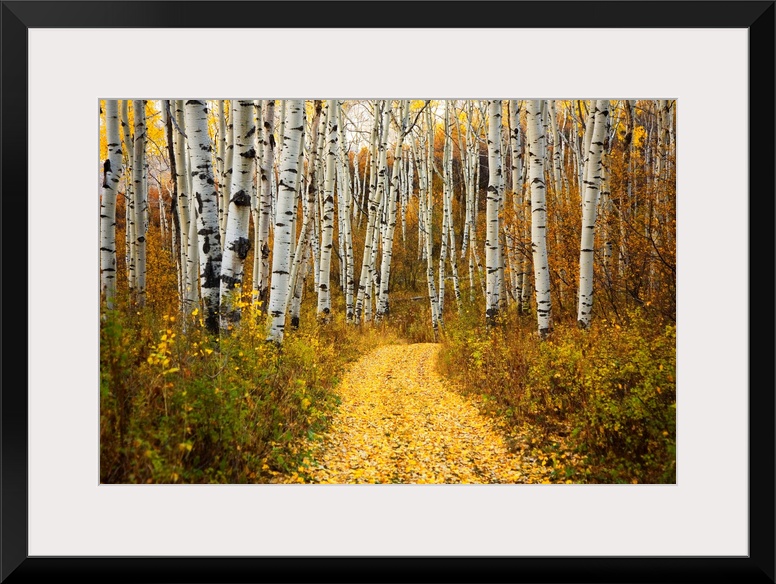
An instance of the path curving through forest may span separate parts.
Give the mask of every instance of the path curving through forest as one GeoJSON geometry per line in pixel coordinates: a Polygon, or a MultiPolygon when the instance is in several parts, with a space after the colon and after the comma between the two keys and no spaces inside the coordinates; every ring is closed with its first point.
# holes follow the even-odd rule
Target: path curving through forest
{"type": "Polygon", "coordinates": [[[438,372],[435,363],[441,346],[431,343],[381,346],[351,365],[338,390],[341,401],[328,432],[312,452],[312,460],[307,472],[309,482],[326,483],[514,483],[533,482],[545,469],[530,468],[538,465],[509,451],[493,420],[479,413],[477,407],[453,388],[438,372]]]}

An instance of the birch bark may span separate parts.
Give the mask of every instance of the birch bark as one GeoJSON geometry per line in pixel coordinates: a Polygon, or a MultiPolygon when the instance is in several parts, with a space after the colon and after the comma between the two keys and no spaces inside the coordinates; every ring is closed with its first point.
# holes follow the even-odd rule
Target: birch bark
{"type": "Polygon", "coordinates": [[[238,323],[241,317],[240,302],[245,260],[251,247],[249,236],[251,193],[256,155],[253,136],[256,130],[253,112],[253,100],[235,100],[232,123],[234,140],[233,149],[236,155],[233,166],[226,226],[226,234],[220,278],[220,326],[223,331],[238,323]]]}
{"type": "Polygon", "coordinates": [[[280,164],[280,177],[278,182],[277,205],[275,223],[275,233],[273,249],[272,274],[269,303],[270,323],[267,340],[279,344],[283,342],[288,294],[291,256],[293,244],[293,234],[291,230],[296,213],[294,204],[299,183],[299,155],[302,147],[303,131],[303,100],[288,100],[284,125],[283,147],[280,164]]]}
{"type": "Polygon", "coordinates": [[[582,227],[580,251],[580,268],[577,319],[580,327],[588,328],[591,322],[593,301],[593,287],[595,227],[601,181],[602,157],[608,113],[608,100],[597,100],[593,109],[595,118],[594,127],[591,133],[590,148],[586,176],[582,215],[582,227]]]}
{"type": "Polygon", "coordinates": [[[502,177],[501,146],[502,116],[501,108],[502,104],[501,100],[488,100],[488,164],[489,172],[486,208],[486,237],[485,248],[487,277],[486,282],[486,319],[489,324],[495,324],[500,308],[499,290],[500,246],[499,231],[499,206],[503,182],[502,177]]]}
{"type": "Polygon", "coordinates": [[[536,299],[536,308],[538,331],[540,337],[545,338],[550,332],[550,314],[551,306],[549,268],[546,241],[546,191],[544,165],[544,140],[543,127],[541,118],[542,106],[541,100],[528,100],[526,109],[527,117],[527,130],[529,165],[529,181],[531,192],[531,231],[534,271],[534,284],[536,299]]]}
{"type": "Polygon", "coordinates": [[[105,119],[107,150],[107,157],[103,164],[103,175],[101,209],[100,215],[101,237],[100,253],[101,261],[101,293],[105,300],[107,309],[115,309],[116,285],[116,202],[119,185],[123,171],[121,140],[119,130],[119,113],[118,100],[105,100],[105,119]]]}
{"type": "Polygon", "coordinates": [[[192,189],[197,209],[197,226],[200,287],[205,311],[205,325],[210,332],[217,334],[219,330],[220,281],[222,253],[218,219],[218,194],[216,190],[212,159],[212,144],[208,132],[208,108],[205,100],[190,99],[185,101],[185,121],[190,149],[192,189]]]}

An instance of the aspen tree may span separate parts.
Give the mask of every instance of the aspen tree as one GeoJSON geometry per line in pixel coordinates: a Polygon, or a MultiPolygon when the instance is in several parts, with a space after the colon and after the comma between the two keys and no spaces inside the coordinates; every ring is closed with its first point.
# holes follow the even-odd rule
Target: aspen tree
{"type": "MultiPolygon", "coordinates": [[[[380,277],[378,304],[376,315],[378,319],[388,314],[389,310],[389,285],[394,235],[397,218],[397,211],[396,207],[400,188],[400,171],[402,163],[402,153],[405,124],[397,121],[398,130],[394,152],[393,168],[388,197],[386,203],[387,226],[383,244],[380,277]]],[[[400,104],[397,117],[407,110],[407,101],[403,100],[400,104]]]]}
{"type": "Polygon", "coordinates": [[[178,199],[181,221],[181,262],[183,274],[183,306],[185,314],[189,314],[199,304],[199,262],[197,226],[197,213],[195,201],[192,196],[192,182],[190,156],[186,136],[185,109],[184,100],[175,100],[175,118],[177,128],[174,133],[177,180],[179,195],[178,199]]]}
{"type": "Polygon", "coordinates": [[[503,187],[501,153],[502,105],[502,100],[488,100],[488,159],[489,177],[488,181],[486,211],[487,215],[486,240],[485,245],[487,280],[486,285],[486,318],[489,324],[494,324],[498,315],[500,305],[499,292],[499,261],[500,257],[499,220],[498,211],[503,187]]]}
{"type": "Polygon", "coordinates": [[[557,109],[555,100],[548,100],[547,108],[549,117],[550,126],[553,138],[552,147],[552,166],[553,188],[555,196],[559,198],[562,192],[561,165],[561,152],[560,135],[557,122],[557,109]]]}
{"type": "MultiPolygon", "coordinates": [[[[388,124],[390,113],[390,102],[383,101],[382,106],[382,121],[378,147],[379,164],[376,158],[371,166],[373,170],[379,166],[379,171],[372,173],[369,179],[374,182],[370,187],[364,251],[362,262],[356,306],[356,322],[359,322],[367,304],[371,313],[372,292],[374,265],[374,255],[376,251],[376,237],[379,233],[379,213],[382,202],[385,179],[385,174],[388,124]]],[[[375,124],[380,115],[380,109],[375,103],[375,124]]]]}
{"type": "Polygon", "coordinates": [[[435,139],[435,125],[431,109],[431,102],[428,100],[425,111],[425,144],[426,148],[423,162],[424,166],[426,185],[425,209],[426,215],[425,219],[426,227],[427,276],[431,282],[430,290],[434,289],[432,311],[435,310],[437,323],[440,327],[444,324],[443,304],[443,291],[436,290],[433,284],[434,275],[433,262],[433,238],[432,234],[433,218],[433,186],[435,139]]]}
{"type": "Polygon", "coordinates": [[[190,99],[185,101],[185,121],[190,149],[192,186],[192,192],[198,208],[197,225],[200,287],[205,311],[205,325],[210,332],[217,334],[219,330],[220,281],[222,257],[222,251],[218,217],[218,194],[216,190],[212,159],[212,145],[208,132],[208,108],[205,100],[190,99]]]}
{"type": "Polygon", "coordinates": [[[601,179],[603,149],[608,113],[608,100],[597,100],[593,108],[594,119],[590,142],[583,200],[581,241],[580,250],[580,268],[577,319],[581,328],[588,328],[591,322],[593,299],[593,274],[595,227],[601,179]]]}
{"type": "Polygon", "coordinates": [[[264,118],[261,130],[261,146],[263,150],[261,157],[259,200],[259,219],[256,231],[256,244],[254,252],[260,264],[254,273],[254,287],[255,299],[261,302],[265,311],[269,287],[269,257],[270,253],[269,240],[272,211],[272,179],[274,175],[275,153],[276,143],[274,135],[275,113],[276,100],[266,100],[263,109],[264,118]]]}
{"type": "Polygon", "coordinates": [[[542,107],[542,100],[527,100],[526,111],[529,166],[529,182],[531,194],[531,233],[532,241],[537,322],[539,335],[544,338],[549,334],[551,305],[549,268],[546,241],[546,192],[543,151],[545,139],[541,117],[542,107]]]}
{"type": "Polygon", "coordinates": [[[340,202],[339,215],[345,255],[344,284],[346,299],[346,316],[347,322],[352,322],[354,317],[354,264],[351,217],[352,217],[351,209],[353,205],[353,190],[350,180],[348,158],[345,148],[345,134],[343,122],[343,109],[341,103],[337,109],[338,117],[337,121],[340,141],[339,158],[340,175],[343,179],[338,181],[338,198],[340,202]]]}
{"type": "Polygon", "coordinates": [[[483,274],[483,268],[478,249],[476,224],[477,220],[477,198],[479,179],[480,126],[474,127],[474,111],[472,101],[467,101],[467,158],[469,168],[467,186],[467,200],[466,207],[467,211],[469,263],[470,299],[474,301],[474,278],[476,266],[483,298],[487,298],[486,287],[486,279],[483,274]]]}
{"type": "Polygon", "coordinates": [[[253,100],[235,100],[234,104],[232,125],[234,138],[233,148],[236,160],[233,165],[229,204],[227,215],[226,234],[220,278],[220,312],[221,330],[227,329],[229,325],[239,321],[241,312],[239,307],[240,293],[243,280],[244,263],[251,246],[249,235],[251,188],[256,154],[253,143],[253,136],[256,130],[253,120],[253,100]]]}
{"type": "MultiPolygon", "coordinates": [[[[411,145],[415,159],[418,172],[419,190],[419,229],[422,229],[424,250],[423,255],[426,261],[426,276],[431,313],[432,324],[435,338],[438,330],[439,320],[438,300],[434,278],[432,247],[430,201],[430,190],[428,182],[427,159],[423,154],[425,140],[419,145],[420,155],[416,152],[415,142],[411,140],[411,145]]],[[[424,125],[428,122],[424,115],[424,125]]],[[[421,136],[427,135],[425,132],[421,132],[421,136]]],[[[426,107],[428,108],[428,101],[426,107]]]]}
{"type": "Polygon", "coordinates": [[[338,119],[337,110],[340,104],[335,100],[327,100],[326,119],[327,144],[325,162],[323,193],[323,208],[321,218],[321,247],[320,268],[318,282],[318,301],[317,312],[320,322],[328,322],[331,310],[330,283],[331,260],[333,241],[334,219],[334,190],[338,152],[338,119]]]}
{"type": "Polygon", "coordinates": [[[444,120],[443,125],[444,133],[442,169],[441,170],[443,187],[442,200],[442,216],[440,249],[438,291],[439,289],[439,308],[440,314],[444,314],[446,274],[446,264],[448,252],[449,232],[448,197],[451,178],[448,173],[449,167],[447,163],[450,147],[448,120],[448,100],[445,100],[444,120]]]}
{"type": "Polygon", "coordinates": [[[145,306],[147,268],[146,261],[146,242],[148,215],[148,195],[145,176],[146,162],[146,155],[145,151],[147,131],[146,127],[145,100],[133,100],[134,132],[133,175],[134,217],[135,232],[134,237],[136,286],[135,291],[135,300],[139,306],[145,306]]]}
{"type": "Polygon", "coordinates": [[[288,294],[291,257],[294,235],[291,230],[296,211],[294,204],[299,183],[299,156],[302,146],[304,127],[303,116],[304,100],[287,100],[283,142],[280,164],[280,177],[278,183],[277,201],[273,250],[272,274],[269,303],[270,325],[267,340],[279,344],[283,341],[288,294]]]}
{"type": "MultiPolygon", "coordinates": [[[[263,149],[263,138],[262,134],[263,120],[263,110],[264,102],[261,100],[253,100],[253,124],[254,128],[253,143],[255,154],[253,169],[253,176],[251,182],[251,219],[254,225],[254,239],[256,239],[258,231],[259,213],[260,170],[262,165],[263,149]]],[[[258,260],[259,254],[254,254],[254,261],[258,268],[258,260]]]]}
{"type": "Polygon", "coordinates": [[[171,158],[175,165],[171,164],[172,178],[175,184],[175,198],[173,206],[177,219],[179,235],[179,247],[177,260],[179,264],[179,290],[181,310],[185,313],[187,261],[187,257],[189,209],[188,193],[186,177],[187,172],[185,160],[185,146],[184,139],[181,133],[181,122],[178,118],[178,100],[170,100],[167,102],[170,110],[170,125],[169,140],[172,153],[171,158]]]}
{"type": "Polygon", "coordinates": [[[225,189],[226,183],[226,151],[227,141],[225,100],[220,99],[215,101],[217,102],[217,112],[216,116],[217,122],[217,133],[215,141],[216,145],[216,164],[215,173],[219,194],[225,189]]]}
{"type": "Polygon", "coordinates": [[[406,244],[407,212],[412,196],[412,190],[414,178],[414,167],[412,157],[403,155],[402,159],[407,161],[402,164],[401,197],[401,214],[402,236],[402,242],[406,244]]]}
{"type": "Polygon", "coordinates": [[[234,156],[234,114],[236,106],[236,100],[229,100],[228,120],[226,124],[226,136],[224,170],[223,184],[218,186],[218,213],[219,231],[222,243],[225,238],[226,225],[228,214],[228,208],[233,174],[234,156]]]}
{"type": "Polygon", "coordinates": [[[124,180],[125,188],[124,192],[125,210],[125,260],[128,288],[131,292],[135,289],[134,240],[134,196],[132,192],[133,178],[132,162],[133,158],[133,144],[128,113],[128,105],[130,100],[121,100],[120,109],[124,163],[124,180]]]}
{"type": "MultiPolygon", "coordinates": [[[[181,261],[182,257],[181,252],[186,241],[181,237],[181,226],[180,211],[178,199],[178,170],[175,155],[174,107],[172,100],[162,100],[162,109],[168,158],[169,158],[170,179],[171,187],[170,191],[171,197],[170,208],[172,228],[171,233],[171,252],[175,260],[177,267],[178,296],[181,308],[184,295],[185,263],[181,261]]],[[[161,203],[162,199],[160,196],[160,211],[164,209],[161,203]]]]}
{"type": "MultiPolygon", "coordinates": [[[[450,100],[445,100],[445,154],[443,162],[444,167],[443,172],[443,195],[444,199],[443,210],[444,215],[443,222],[443,241],[448,240],[448,252],[453,282],[453,289],[457,307],[460,312],[460,290],[458,274],[458,260],[452,209],[454,192],[453,171],[453,150],[451,118],[454,114],[455,106],[450,107],[450,100]]],[[[441,255],[440,266],[444,263],[444,254],[441,255]]]]}
{"type": "Polygon", "coordinates": [[[525,220],[523,213],[523,143],[520,122],[520,108],[517,100],[510,100],[509,105],[511,150],[512,154],[511,163],[513,192],[512,205],[514,216],[511,235],[511,244],[510,248],[516,272],[512,280],[513,294],[519,308],[522,301],[522,294],[523,274],[525,270],[525,261],[524,256],[521,252],[518,258],[515,250],[521,238],[520,236],[525,220]]]}
{"type": "Polygon", "coordinates": [[[105,120],[107,151],[107,157],[103,164],[102,195],[100,217],[101,239],[100,253],[101,279],[101,293],[105,300],[108,309],[115,309],[116,283],[116,203],[118,187],[123,171],[121,140],[119,130],[119,109],[117,100],[105,100],[105,120]]]}
{"type": "Polygon", "coordinates": [[[317,142],[326,135],[318,133],[321,118],[323,105],[322,100],[315,100],[313,117],[310,124],[310,145],[309,150],[310,154],[307,161],[307,171],[304,185],[306,192],[302,224],[292,261],[289,279],[288,301],[291,305],[291,323],[293,327],[298,327],[299,323],[298,318],[307,266],[312,252],[312,240],[314,235],[315,208],[317,196],[317,185],[316,172],[319,167],[316,163],[318,150],[317,142]]]}

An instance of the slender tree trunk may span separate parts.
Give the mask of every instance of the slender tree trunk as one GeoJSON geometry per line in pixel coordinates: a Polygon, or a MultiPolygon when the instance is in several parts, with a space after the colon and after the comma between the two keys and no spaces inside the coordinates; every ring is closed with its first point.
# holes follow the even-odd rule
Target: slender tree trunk
{"type": "MultiPolygon", "coordinates": [[[[400,171],[402,164],[402,155],[404,131],[403,123],[402,127],[398,127],[397,137],[394,152],[393,169],[387,203],[387,224],[382,253],[380,276],[379,301],[376,315],[378,319],[388,314],[389,306],[390,275],[394,235],[397,218],[397,200],[400,194],[400,171]]],[[[407,109],[409,103],[404,99],[400,104],[397,117],[402,116],[407,109]]]]}
{"type": "Polygon", "coordinates": [[[181,261],[181,249],[178,242],[183,242],[181,235],[181,228],[178,197],[178,184],[177,180],[178,172],[175,154],[174,108],[172,100],[162,100],[162,110],[170,169],[171,197],[170,211],[171,215],[171,252],[177,264],[177,272],[179,303],[182,307],[183,298],[185,265],[181,261]]]}
{"type": "Polygon", "coordinates": [[[512,249],[517,274],[513,279],[513,295],[520,311],[522,307],[522,293],[523,275],[525,271],[525,255],[516,249],[523,242],[521,236],[525,219],[523,215],[524,204],[523,197],[523,140],[520,125],[520,108],[517,100],[510,100],[510,119],[512,158],[513,206],[514,221],[512,227],[512,249]]]}
{"type": "Polygon", "coordinates": [[[186,138],[185,109],[184,100],[175,100],[175,118],[177,126],[177,130],[174,134],[176,142],[176,163],[180,213],[182,225],[181,256],[184,283],[183,296],[183,302],[184,314],[189,314],[199,305],[199,279],[198,274],[199,262],[197,224],[197,208],[192,195],[192,180],[190,154],[186,138]]]}
{"type": "Polygon", "coordinates": [[[546,242],[546,193],[543,150],[545,137],[543,134],[541,117],[542,105],[541,100],[527,100],[527,129],[529,164],[529,180],[531,191],[531,219],[535,291],[536,295],[538,332],[543,339],[549,334],[551,305],[549,269],[546,242]]]}
{"type": "Polygon", "coordinates": [[[499,220],[498,210],[503,186],[501,154],[502,108],[502,100],[488,100],[488,154],[489,180],[486,206],[487,220],[485,249],[487,278],[486,285],[486,320],[490,325],[494,325],[499,312],[500,303],[499,292],[499,261],[500,257],[499,220]]]}
{"type": "Polygon", "coordinates": [[[222,243],[225,239],[226,227],[233,175],[234,158],[235,142],[234,125],[236,104],[236,100],[229,100],[229,104],[228,121],[226,125],[226,137],[224,171],[224,182],[218,191],[218,213],[219,231],[222,243]]]}
{"type": "Polygon", "coordinates": [[[339,181],[338,196],[340,203],[339,214],[344,243],[345,266],[344,275],[344,281],[346,300],[346,318],[349,323],[353,322],[354,316],[354,293],[355,289],[354,274],[354,263],[351,219],[352,215],[351,209],[353,205],[353,189],[350,180],[348,157],[345,148],[342,104],[337,108],[338,118],[337,122],[340,142],[339,158],[340,176],[344,179],[339,181]]]}
{"type": "Polygon", "coordinates": [[[448,245],[448,251],[453,282],[453,291],[459,313],[461,308],[460,299],[460,289],[458,273],[458,256],[453,217],[454,180],[453,173],[453,150],[451,117],[455,115],[455,105],[450,106],[450,100],[445,101],[445,128],[447,148],[447,153],[443,164],[445,165],[444,178],[445,185],[444,196],[445,200],[444,209],[446,216],[446,226],[448,245]]]}
{"type": "Polygon", "coordinates": [[[306,190],[306,198],[303,210],[303,221],[293,257],[291,272],[289,278],[289,300],[292,304],[291,325],[295,328],[299,326],[299,313],[297,309],[300,305],[309,257],[312,252],[312,241],[314,234],[315,208],[317,196],[317,185],[316,172],[318,167],[316,163],[318,149],[316,143],[326,135],[318,133],[323,104],[322,100],[314,100],[314,114],[310,126],[310,143],[306,178],[304,182],[306,190]]]}
{"type": "Polygon", "coordinates": [[[218,194],[216,190],[212,161],[212,146],[208,131],[208,108],[205,100],[185,100],[185,118],[191,161],[192,191],[198,207],[197,225],[200,274],[200,284],[205,311],[205,325],[210,332],[217,334],[219,330],[220,281],[222,257],[222,251],[218,220],[218,194]]]}
{"type": "Polygon", "coordinates": [[[280,344],[283,340],[288,294],[291,256],[294,236],[291,230],[296,213],[294,204],[299,183],[299,154],[301,150],[304,129],[303,122],[304,100],[289,100],[286,109],[287,113],[284,128],[287,134],[283,136],[283,148],[281,156],[274,243],[273,248],[272,276],[270,292],[269,309],[271,320],[267,340],[280,344]]]}
{"type": "Polygon", "coordinates": [[[588,168],[586,175],[582,217],[582,230],[580,252],[580,273],[577,318],[580,327],[588,328],[591,321],[593,301],[593,286],[595,231],[595,226],[601,179],[601,165],[608,112],[608,100],[597,100],[593,109],[595,117],[594,126],[591,136],[588,168]]]}
{"type": "Polygon", "coordinates": [[[236,162],[233,167],[226,231],[226,235],[220,279],[220,319],[221,329],[225,330],[234,325],[240,320],[241,314],[240,304],[245,260],[251,247],[249,231],[252,180],[256,155],[253,136],[256,130],[253,120],[253,100],[235,100],[233,114],[234,151],[236,155],[236,162]]]}
{"type": "Polygon", "coordinates": [[[128,287],[131,294],[135,286],[134,267],[134,197],[132,193],[133,175],[132,165],[133,153],[133,145],[128,115],[128,106],[129,100],[120,100],[120,119],[123,143],[124,175],[125,231],[125,263],[128,287]]]}
{"type": "Polygon", "coordinates": [[[261,302],[262,308],[265,312],[269,288],[269,258],[270,252],[269,241],[272,212],[272,179],[274,172],[276,142],[274,136],[275,100],[266,100],[264,108],[264,116],[261,142],[263,150],[261,160],[260,177],[259,216],[256,245],[254,253],[259,260],[259,265],[254,274],[254,286],[255,300],[261,302]]]}
{"type": "MultiPolygon", "coordinates": [[[[417,161],[419,184],[419,210],[419,216],[418,220],[423,233],[424,257],[426,261],[426,275],[432,322],[435,339],[438,331],[439,319],[438,301],[434,278],[432,245],[431,218],[430,207],[431,199],[428,181],[427,159],[423,155],[423,146],[420,147],[421,157],[416,152],[415,141],[411,142],[413,154],[417,161]]],[[[424,123],[428,122],[428,117],[424,117],[424,123]]]]}
{"type": "Polygon", "coordinates": [[[116,269],[117,265],[116,252],[116,203],[118,187],[123,171],[121,140],[119,130],[119,109],[117,100],[105,100],[105,118],[107,149],[107,157],[103,164],[102,196],[100,217],[101,233],[101,293],[108,309],[114,309],[116,298],[116,269]]]}
{"type": "MultiPolygon", "coordinates": [[[[379,213],[382,201],[385,181],[385,174],[388,124],[390,113],[390,102],[385,102],[383,106],[382,121],[382,130],[380,134],[378,149],[379,155],[379,171],[371,175],[374,184],[370,186],[367,224],[365,236],[365,244],[360,276],[359,287],[356,304],[356,322],[360,322],[365,303],[369,305],[371,310],[374,263],[374,255],[376,251],[376,236],[379,232],[379,213]]],[[[380,109],[375,103],[375,117],[379,116],[380,109]]],[[[375,159],[372,168],[378,163],[375,159]]]]}
{"type": "Polygon", "coordinates": [[[134,243],[136,252],[135,269],[136,278],[135,299],[138,306],[144,306],[146,298],[146,276],[147,272],[146,257],[146,242],[148,218],[148,195],[145,178],[146,158],[145,149],[146,139],[145,100],[133,100],[134,130],[133,192],[135,201],[134,206],[134,214],[135,234],[134,243]]]}
{"type": "Polygon", "coordinates": [[[317,314],[320,322],[328,322],[331,310],[330,283],[331,259],[333,244],[334,218],[334,193],[336,170],[336,164],[338,153],[338,111],[339,103],[335,100],[328,100],[326,118],[327,144],[324,177],[323,204],[321,231],[321,250],[320,269],[318,281],[318,299],[317,314]]]}

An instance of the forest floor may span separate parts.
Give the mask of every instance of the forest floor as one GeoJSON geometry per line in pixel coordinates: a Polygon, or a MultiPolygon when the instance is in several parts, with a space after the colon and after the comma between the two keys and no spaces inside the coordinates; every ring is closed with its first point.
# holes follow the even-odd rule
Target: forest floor
{"type": "Polygon", "coordinates": [[[351,365],[338,388],[340,403],[327,432],[313,445],[305,466],[282,482],[335,483],[547,483],[551,470],[527,448],[516,447],[516,442],[529,446],[532,439],[527,436],[507,438],[499,421],[480,412],[476,404],[462,394],[438,373],[435,365],[440,345],[429,343],[383,345],[351,365]]]}

